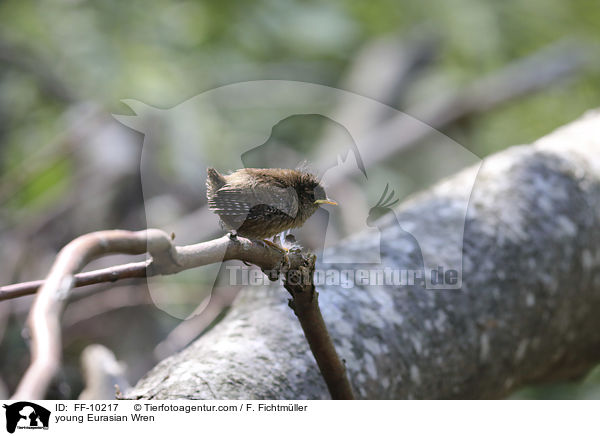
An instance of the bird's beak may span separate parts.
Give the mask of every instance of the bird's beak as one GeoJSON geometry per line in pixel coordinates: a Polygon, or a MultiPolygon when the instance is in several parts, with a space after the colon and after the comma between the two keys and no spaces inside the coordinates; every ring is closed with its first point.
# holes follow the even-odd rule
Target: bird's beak
{"type": "Polygon", "coordinates": [[[326,204],[333,205],[337,206],[338,204],[338,203],[332,200],[328,199],[320,199],[313,202],[316,204],[326,204]]]}

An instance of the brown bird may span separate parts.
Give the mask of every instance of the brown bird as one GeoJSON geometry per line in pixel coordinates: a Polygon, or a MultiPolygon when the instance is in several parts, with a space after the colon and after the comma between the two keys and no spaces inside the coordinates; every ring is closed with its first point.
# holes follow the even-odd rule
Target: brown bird
{"type": "Polygon", "coordinates": [[[327,198],[325,191],[315,176],[309,173],[296,170],[271,168],[263,169],[250,168],[240,169],[228,175],[223,175],[212,168],[207,168],[207,195],[209,208],[220,217],[222,227],[236,232],[241,236],[253,239],[266,239],[292,228],[301,227],[308,218],[323,204],[338,204],[327,198]]]}

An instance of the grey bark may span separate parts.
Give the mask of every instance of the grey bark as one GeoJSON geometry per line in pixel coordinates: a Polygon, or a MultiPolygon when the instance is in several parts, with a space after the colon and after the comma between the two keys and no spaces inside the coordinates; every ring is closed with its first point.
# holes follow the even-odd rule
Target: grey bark
{"type": "MultiPolygon", "coordinates": [[[[462,181],[470,168],[402,205],[397,214],[401,221],[430,230],[458,218],[460,197],[471,195],[464,235],[463,285],[460,291],[430,291],[415,287],[355,287],[348,289],[323,285],[319,290],[322,312],[341,357],[345,360],[356,397],[365,399],[414,398],[501,398],[527,383],[578,378],[600,361],[600,144],[600,111],[596,111],[532,144],[513,147],[486,159],[480,169],[472,195],[462,181]]],[[[128,397],[150,399],[196,398],[201,399],[309,399],[328,398],[327,390],[282,288],[246,288],[224,320],[185,350],[161,362],[137,384],[128,397]]],[[[382,224],[382,260],[406,268],[418,264],[420,255],[411,238],[389,219],[382,224]]],[[[359,253],[373,238],[360,236],[336,249],[359,253]]],[[[442,253],[447,241],[436,237],[419,241],[423,249],[442,253]]]]}

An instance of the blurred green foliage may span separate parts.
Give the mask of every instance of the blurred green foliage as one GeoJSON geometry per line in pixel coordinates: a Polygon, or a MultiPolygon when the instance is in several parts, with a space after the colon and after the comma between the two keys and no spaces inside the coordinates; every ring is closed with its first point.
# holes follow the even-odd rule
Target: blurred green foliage
{"type": "MultiPolygon", "coordinates": [[[[577,38],[586,43],[597,44],[600,37],[600,3],[589,0],[512,0],[396,1],[382,0],[367,2],[340,0],[330,2],[265,0],[255,2],[139,1],[113,1],[54,0],[39,2],[8,0],[0,3],[0,42],[11,47],[18,60],[37,70],[28,74],[6,62],[0,73],[0,140],[2,145],[0,173],[4,173],[39,147],[53,140],[64,126],[60,119],[65,97],[40,86],[40,77],[55,77],[65,88],[70,97],[98,102],[112,112],[127,111],[118,101],[123,98],[136,98],[159,107],[170,107],[204,90],[235,81],[272,78],[310,81],[335,86],[360,47],[374,38],[392,33],[407,34],[420,25],[433,29],[443,37],[443,47],[436,74],[440,77],[444,88],[458,88],[548,44],[566,37],[577,38]]],[[[585,74],[574,83],[557,87],[479,117],[466,136],[458,136],[467,146],[482,156],[515,143],[525,143],[576,117],[600,101],[600,75],[596,69],[585,74]]],[[[18,204],[38,195],[34,192],[29,192],[18,204]]]]}

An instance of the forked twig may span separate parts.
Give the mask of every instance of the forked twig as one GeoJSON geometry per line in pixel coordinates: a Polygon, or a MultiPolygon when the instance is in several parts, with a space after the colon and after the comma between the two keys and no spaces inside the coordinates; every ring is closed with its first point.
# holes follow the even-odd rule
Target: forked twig
{"type": "MultiPolygon", "coordinates": [[[[138,232],[114,230],[91,233],[75,239],[61,250],[49,274],[38,291],[28,318],[28,325],[31,332],[31,362],[12,399],[42,399],[52,379],[59,368],[61,357],[61,345],[60,316],[67,296],[76,283],[97,283],[101,281],[114,281],[120,278],[172,274],[191,268],[232,259],[240,260],[257,265],[272,278],[273,274],[290,273],[307,268],[304,256],[292,255],[288,258],[281,250],[245,238],[225,236],[211,241],[185,246],[176,246],[165,232],[154,228],[138,232]],[[94,258],[111,253],[140,254],[148,252],[151,257],[148,261],[122,265],[76,276],[79,271],[94,258]]],[[[305,300],[306,295],[295,288],[290,288],[286,278],[286,289],[298,297],[295,309],[318,364],[324,371],[323,375],[328,385],[332,385],[331,397],[340,398],[338,384],[330,381],[340,378],[336,371],[341,370],[344,378],[345,372],[334,349],[319,311],[316,298],[312,304],[305,300]]],[[[21,283],[4,292],[21,292],[33,286],[21,283]]],[[[316,295],[310,276],[311,295],[316,295]]],[[[310,272],[314,272],[314,258],[310,272]]]]}

